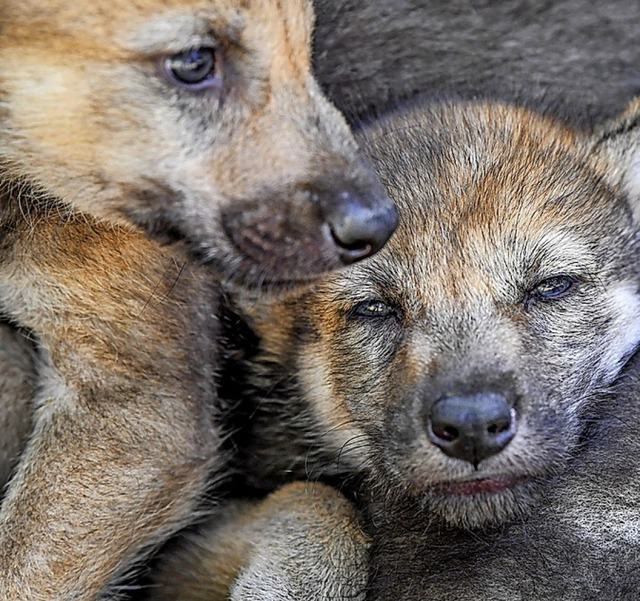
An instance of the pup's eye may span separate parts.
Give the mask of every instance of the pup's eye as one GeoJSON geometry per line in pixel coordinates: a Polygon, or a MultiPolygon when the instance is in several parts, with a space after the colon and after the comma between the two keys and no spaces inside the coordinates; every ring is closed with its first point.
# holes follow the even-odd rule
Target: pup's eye
{"type": "Polygon", "coordinates": [[[194,90],[218,86],[221,79],[219,72],[219,58],[215,49],[208,47],[197,47],[166,57],[163,61],[162,66],[165,74],[170,81],[187,88],[194,90]]]}
{"type": "Polygon", "coordinates": [[[374,299],[360,302],[350,309],[349,315],[355,317],[382,318],[397,314],[393,307],[381,300],[374,299]]]}
{"type": "Polygon", "coordinates": [[[541,281],[527,293],[525,300],[525,305],[529,304],[533,301],[550,301],[559,299],[564,297],[575,288],[577,282],[575,278],[567,275],[561,275],[548,278],[541,281]]]}

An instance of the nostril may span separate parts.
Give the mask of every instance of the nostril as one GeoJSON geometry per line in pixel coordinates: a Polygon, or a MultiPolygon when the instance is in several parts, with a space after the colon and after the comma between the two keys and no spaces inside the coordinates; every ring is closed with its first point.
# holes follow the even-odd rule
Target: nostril
{"type": "Polygon", "coordinates": [[[373,254],[374,250],[370,242],[366,240],[357,240],[353,242],[346,242],[339,237],[330,225],[329,229],[333,243],[340,249],[340,254],[343,261],[348,264],[359,260],[373,254]]]}
{"type": "Polygon", "coordinates": [[[452,457],[464,460],[476,465],[482,460],[498,453],[508,445],[515,435],[516,429],[516,415],[514,409],[503,395],[492,392],[484,392],[465,396],[452,396],[444,397],[435,402],[430,409],[427,432],[429,439],[446,454],[452,457]]]}
{"type": "Polygon", "coordinates": [[[505,432],[510,429],[511,425],[511,419],[503,419],[499,421],[491,424],[487,428],[487,432],[491,435],[496,435],[505,432]]]}
{"type": "Polygon", "coordinates": [[[441,440],[447,442],[452,442],[458,438],[459,434],[458,429],[452,426],[448,425],[438,425],[431,423],[431,430],[436,437],[441,440]]]}
{"type": "Polygon", "coordinates": [[[336,247],[342,261],[347,265],[373,254],[382,248],[394,231],[399,220],[395,206],[385,193],[377,190],[371,191],[367,194],[344,190],[333,194],[328,191],[315,193],[314,197],[318,203],[322,217],[330,234],[330,240],[336,247]]]}

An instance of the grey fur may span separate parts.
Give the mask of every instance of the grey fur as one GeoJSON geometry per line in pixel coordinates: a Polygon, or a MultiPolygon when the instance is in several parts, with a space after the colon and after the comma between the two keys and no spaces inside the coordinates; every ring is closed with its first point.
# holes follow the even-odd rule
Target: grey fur
{"type": "Polygon", "coordinates": [[[636,41],[640,35],[640,5],[633,0],[610,0],[603,4],[588,0],[397,0],[390,2],[383,0],[317,0],[316,71],[330,98],[356,122],[420,91],[436,97],[450,91],[470,97],[490,95],[505,100],[525,100],[554,107],[554,111],[576,122],[586,123],[596,118],[609,117],[622,110],[627,101],[640,92],[640,49],[636,41]]]}
{"type": "Polygon", "coordinates": [[[373,553],[371,598],[379,601],[402,599],[408,601],[458,599],[462,601],[521,601],[533,599],[544,601],[593,601],[603,599],[636,600],[640,591],[640,470],[636,460],[640,447],[640,399],[638,394],[640,362],[637,356],[628,367],[629,372],[612,394],[598,398],[584,419],[586,427],[581,445],[572,455],[566,472],[548,484],[545,495],[527,518],[493,529],[469,532],[439,527],[408,498],[376,499],[372,517],[376,532],[376,546],[373,553]]]}
{"type": "MultiPolygon", "coordinates": [[[[554,2],[446,2],[319,1],[316,62],[321,82],[339,107],[355,122],[418,91],[437,96],[451,89],[466,96],[487,95],[545,105],[580,125],[617,112],[640,88],[638,36],[640,32],[640,6],[630,0],[617,0],[599,5],[585,0],[554,2]]],[[[376,585],[381,598],[449,598],[453,586],[460,582],[459,596],[471,599],[568,598],[585,599],[605,594],[612,598],[634,598],[637,548],[595,527],[614,507],[634,512],[635,474],[625,457],[636,454],[636,424],[619,420],[616,411],[637,411],[632,374],[613,404],[608,396],[602,396],[594,415],[598,425],[588,431],[591,451],[573,456],[566,474],[575,474],[575,485],[557,487],[540,517],[507,528],[503,542],[495,548],[496,533],[450,534],[438,527],[440,538],[424,537],[424,522],[405,513],[414,501],[396,494],[374,502],[372,509],[378,534],[376,585]],[[477,552],[476,556],[442,559],[448,548],[461,543],[477,552]],[[576,495],[593,473],[605,472],[599,489],[586,495],[576,495]],[[585,553],[599,566],[596,572],[568,563],[585,553]],[[576,537],[574,514],[579,514],[588,532],[598,535],[576,537]],[[607,540],[612,544],[595,558],[593,541],[601,549],[607,540]],[[607,441],[616,434],[621,442],[613,452],[607,441]],[[567,589],[567,581],[584,583],[584,588],[567,589]],[[437,591],[439,577],[443,577],[447,593],[437,591]],[[399,592],[409,579],[413,584],[409,590],[399,592]],[[473,573],[474,560],[483,570],[473,573]],[[548,537],[559,543],[549,549],[548,537]],[[619,571],[618,562],[631,568],[619,571]],[[611,489],[621,493],[609,499],[611,489]],[[599,411],[610,406],[612,414],[599,411]]],[[[256,404],[275,419],[258,426],[259,459],[248,473],[252,485],[266,488],[295,476],[349,476],[371,466],[362,464],[362,454],[349,451],[311,416],[293,375],[278,373],[274,381],[288,389],[284,402],[273,393],[256,404]],[[289,434],[282,440],[280,418],[295,415],[294,438],[289,434]],[[287,456],[276,450],[284,448],[294,451],[287,456]]]]}
{"type": "Polygon", "coordinates": [[[0,363],[2,370],[0,385],[0,491],[7,478],[23,447],[30,424],[30,412],[25,401],[33,396],[35,383],[35,375],[34,354],[23,334],[14,328],[8,323],[0,321],[0,363]]]}

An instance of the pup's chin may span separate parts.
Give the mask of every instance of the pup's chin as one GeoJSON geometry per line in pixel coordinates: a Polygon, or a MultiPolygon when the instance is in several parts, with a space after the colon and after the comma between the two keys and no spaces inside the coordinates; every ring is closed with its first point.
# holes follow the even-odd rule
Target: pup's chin
{"type": "Polygon", "coordinates": [[[225,238],[222,242],[220,252],[212,253],[213,261],[209,261],[217,264],[227,282],[248,287],[260,287],[287,288],[312,283],[325,273],[344,266],[345,262],[331,239],[330,234],[321,227],[316,232],[294,231],[282,240],[271,239],[266,233],[246,229],[242,231],[225,230],[225,238]]]}
{"type": "MultiPolygon", "coordinates": [[[[247,285],[257,285],[287,286],[312,282],[328,272],[364,259],[379,250],[395,227],[395,220],[385,215],[380,216],[365,214],[360,228],[344,218],[346,231],[341,232],[342,240],[338,237],[329,221],[321,218],[311,202],[292,204],[279,212],[267,206],[244,203],[222,212],[222,233],[217,247],[228,255],[218,263],[229,266],[225,271],[227,279],[247,285]],[[362,234],[362,239],[357,238],[357,234],[362,234]]],[[[356,221],[360,216],[356,214],[351,221],[356,221]]]]}
{"type": "Polygon", "coordinates": [[[478,529],[495,527],[526,516],[531,510],[534,503],[540,494],[540,484],[534,479],[509,476],[488,476],[470,479],[440,483],[429,488],[424,494],[423,500],[427,510],[449,526],[462,529],[478,529]]]}
{"type": "MultiPolygon", "coordinates": [[[[225,280],[228,284],[251,288],[286,289],[312,283],[322,275],[343,266],[349,262],[335,245],[327,228],[319,226],[317,231],[309,232],[291,227],[291,232],[282,239],[275,239],[267,232],[246,228],[241,230],[225,227],[214,236],[206,228],[204,223],[200,228],[189,228],[165,218],[160,214],[147,221],[140,219],[138,224],[146,235],[161,246],[169,246],[185,253],[188,258],[196,263],[209,267],[215,278],[225,280]]],[[[133,222],[131,213],[127,217],[133,222]]]]}

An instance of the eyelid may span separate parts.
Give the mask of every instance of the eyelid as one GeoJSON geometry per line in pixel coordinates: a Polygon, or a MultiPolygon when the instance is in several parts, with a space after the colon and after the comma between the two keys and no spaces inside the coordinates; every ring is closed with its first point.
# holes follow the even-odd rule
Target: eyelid
{"type": "Polygon", "coordinates": [[[553,280],[566,280],[573,284],[577,284],[584,279],[569,273],[559,273],[546,276],[540,277],[535,281],[529,289],[533,290],[553,280]]]}
{"type": "MultiPolygon", "coordinates": [[[[567,295],[571,293],[583,279],[570,274],[559,274],[538,279],[535,284],[527,288],[523,301],[525,309],[529,308],[531,304],[537,301],[545,303],[563,299],[567,295]],[[555,295],[552,291],[548,296],[544,296],[539,289],[546,283],[552,280],[559,280],[559,284],[565,283],[567,284],[565,288],[559,290],[555,295]]],[[[559,285],[558,288],[563,288],[559,285]]]]}
{"type": "Polygon", "coordinates": [[[192,92],[210,89],[220,89],[223,84],[224,69],[222,53],[211,47],[201,46],[203,47],[193,47],[187,50],[176,53],[163,56],[158,63],[158,68],[164,79],[174,86],[192,92]],[[175,70],[179,68],[180,64],[180,57],[184,57],[193,51],[201,51],[204,50],[210,51],[213,55],[212,69],[200,80],[194,80],[190,82],[178,76],[175,70]]]}
{"type": "Polygon", "coordinates": [[[394,305],[382,299],[374,298],[366,299],[355,303],[347,310],[346,314],[348,318],[357,319],[369,319],[384,318],[398,315],[398,308],[394,305]],[[378,312],[372,311],[368,315],[366,311],[367,306],[371,306],[373,305],[382,305],[385,310],[378,312]]]}
{"type": "Polygon", "coordinates": [[[167,55],[176,54],[187,51],[194,48],[200,48],[204,47],[211,48],[215,50],[219,49],[219,42],[213,37],[208,35],[204,36],[196,35],[187,39],[183,39],[178,42],[172,43],[164,48],[163,54],[167,55]]]}

